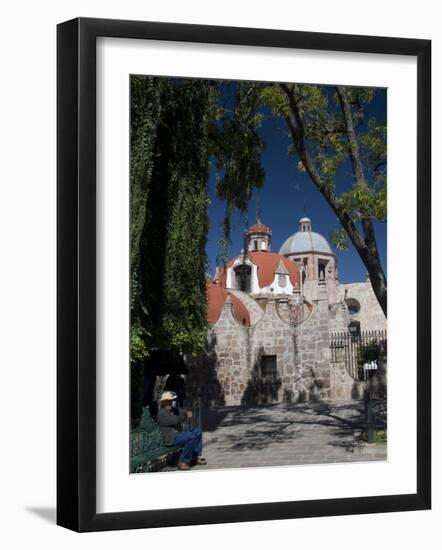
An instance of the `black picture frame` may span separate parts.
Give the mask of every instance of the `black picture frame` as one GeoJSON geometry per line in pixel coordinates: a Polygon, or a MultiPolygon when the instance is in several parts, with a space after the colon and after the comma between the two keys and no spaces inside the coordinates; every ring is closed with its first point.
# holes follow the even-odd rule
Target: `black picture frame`
{"type": "Polygon", "coordinates": [[[344,35],[291,31],[100,19],[78,18],[58,25],[57,93],[58,225],[57,304],[58,335],[57,370],[57,524],[78,532],[281,519],[430,509],[431,504],[431,341],[430,253],[431,249],[431,176],[431,40],[344,35]],[[109,37],[237,45],[295,48],[342,52],[391,54],[417,57],[417,282],[417,493],[367,497],[218,506],[182,509],[145,510],[113,513],[96,513],[96,290],[96,37],[109,37]]]}

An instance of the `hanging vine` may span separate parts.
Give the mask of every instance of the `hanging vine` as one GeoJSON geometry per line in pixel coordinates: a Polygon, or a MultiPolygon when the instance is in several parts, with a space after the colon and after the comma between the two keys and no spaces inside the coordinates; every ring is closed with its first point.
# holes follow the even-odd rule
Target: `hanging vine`
{"type": "Polygon", "coordinates": [[[195,355],[206,347],[207,333],[206,274],[207,259],[205,250],[208,227],[208,180],[210,160],[214,159],[219,176],[216,188],[217,197],[226,202],[226,213],[222,229],[220,256],[226,257],[230,240],[231,218],[235,209],[245,212],[254,188],[263,185],[264,175],[259,161],[263,145],[257,131],[262,117],[255,112],[257,95],[241,84],[204,80],[169,79],[134,76],[131,80],[131,292],[131,360],[141,362],[153,348],[175,349],[195,355]],[[226,95],[233,92],[233,108],[223,105],[226,95]]]}
{"type": "Polygon", "coordinates": [[[218,174],[216,189],[217,197],[226,202],[226,207],[219,244],[218,262],[225,262],[228,257],[231,238],[232,216],[235,209],[242,213],[246,212],[250,200],[255,189],[259,189],[263,186],[265,175],[261,163],[261,155],[265,145],[261,136],[258,131],[263,121],[263,114],[257,110],[260,100],[260,91],[248,82],[238,82],[225,85],[221,92],[221,96],[229,92],[229,87],[233,89],[233,109],[225,108],[222,112],[221,123],[214,128],[212,133],[214,152],[218,174]]]}

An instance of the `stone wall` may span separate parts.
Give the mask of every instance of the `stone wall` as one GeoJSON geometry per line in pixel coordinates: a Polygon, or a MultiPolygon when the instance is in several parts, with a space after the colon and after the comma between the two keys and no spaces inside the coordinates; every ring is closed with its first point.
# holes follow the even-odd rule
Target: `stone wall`
{"type": "Polygon", "coordinates": [[[197,359],[190,361],[189,367],[190,373],[186,378],[186,386],[189,401],[199,397],[205,405],[221,405],[240,404],[248,379],[248,343],[249,337],[248,328],[238,323],[234,317],[231,303],[229,298],[222,308],[220,318],[209,330],[209,355],[200,355],[197,359]]]}
{"type": "Polygon", "coordinates": [[[262,318],[253,325],[248,327],[239,324],[234,317],[229,298],[223,306],[219,320],[209,330],[209,355],[200,357],[191,364],[187,384],[189,400],[199,397],[208,405],[256,405],[269,403],[320,400],[342,400],[363,398],[364,384],[352,378],[346,371],[343,357],[332,363],[330,348],[330,331],[345,330],[347,322],[347,311],[343,304],[330,305],[325,281],[318,283],[315,293],[316,299],[309,304],[307,318],[301,323],[290,322],[285,309],[287,304],[272,297],[267,300],[262,318]],[[273,356],[276,360],[276,372],[274,376],[263,376],[263,356],[273,356]]]}
{"type": "Polygon", "coordinates": [[[264,316],[257,324],[249,328],[248,351],[248,360],[246,376],[247,382],[244,392],[239,403],[251,405],[293,400],[293,390],[296,378],[295,356],[296,352],[296,334],[293,326],[282,319],[278,312],[278,307],[275,299],[269,299],[267,303],[264,316]],[[263,379],[261,371],[262,356],[276,356],[277,375],[272,379],[263,379]]]}
{"type": "Polygon", "coordinates": [[[343,301],[346,295],[348,300],[352,298],[359,302],[360,306],[359,312],[355,315],[351,316],[351,320],[355,320],[360,322],[360,327],[362,331],[373,330],[385,330],[387,327],[387,321],[372,289],[371,282],[365,282],[344,284],[340,284],[338,288],[338,299],[343,301]]]}
{"type": "Polygon", "coordinates": [[[364,396],[364,392],[366,387],[366,383],[355,379],[349,374],[345,366],[344,350],[339,348],[336,352],[336,362],[330,362],[330,378],[331,386],[330,399],[334,401],[357,399],[362,399],[364,396]]]}
{"type": "Polygon", "coordinates": [[[298,375],[295,387],[295,401],[318,400],[326,400],[330,398],[330,362],[328,297],[325,284],[319,284],[316,293],[317,299],[313,301],[312,314],[307,320],[296,327],[297,352],[296,357],[296,368],[298,375]]]}
{"type": "Polygon", "coordinates": [[[224,305],[219,319],[210,330],[209,338],[211,355],[199,358],[191,368],[191,373],[188,377],[188,392],[190,396],[198,395],[206,402],[212,404],[221,403],[227,405],[249,405],[288,401],[323,400],[331,398],[329,333],[329,313],[327,291],[324,283],[317,291],[318,299],[308,306],[309,315],[304,322],[297,324],[288,322],[283,308],[287,306],[271,298],[267,301],[264,314],[258,322],[249,327],[242,326],[234,318],[231,305],[228,300],[224,305]],[[276,376],[263,376],[262,367],[263,356],[276,356],[276,376]]]}
{"type": "Polygon", "coordinates": [[[337,303],[329,305],[330,321],[330,332],[348,332],[348,326],[350,321],[348,313],[347,306],[342,302],[337,303]]]}

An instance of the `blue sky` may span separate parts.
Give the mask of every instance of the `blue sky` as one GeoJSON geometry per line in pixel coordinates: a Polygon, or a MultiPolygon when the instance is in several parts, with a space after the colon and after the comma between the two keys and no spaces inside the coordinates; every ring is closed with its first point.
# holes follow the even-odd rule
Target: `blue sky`
{"type": "MultiPolygon", "coordinates": [[[[262,125],[261,132],[267,145],[263,153],[262,162],[266,175],[265,185],[260,192],[261,221],[271,227],[273,233],[271,247],[272,251],[278,252],[285,239],[297,231],[298,220],[305,214],[312,220],[313,230],[326,236],[338,258],[338,273],[341,282],[365,281],[366,277],[366,269],[353,247],[346,251],[337,251],[329,239],[331,229],[338,227],[338,223],[333,212],[307,175],[298,171],[296,157],[288,155],[288,147],[290,143],[284,123],[268,116],[262,125]]],[[[210,204],[209,211],[210,224],[207,244],[208,270],[210,274],[214,274],[219,239],[225,204],[217,199],[214,191],[215,181],[215,172],[211,171],[209,181],[210,204]]],[[[256,211],[257,203],[255,194],[250,203],[248,215],[242,216],[235,213],[232,226],[232,242],[229,256],[236,256],[243,247],[243,232],[246,224],[250,225],[256,221],[256,211]]],[[[386,91],[379,91],[367,112],[368,117],[386,118],[386,91]]],[[[386,270],[386,223],[376,223],[376,233],[379,251],[385,272],[386,270]]],[[[337,181],[338,190],[342,191],[351,186],[352,180],[350,169],[340,170],[337,181]]]]}

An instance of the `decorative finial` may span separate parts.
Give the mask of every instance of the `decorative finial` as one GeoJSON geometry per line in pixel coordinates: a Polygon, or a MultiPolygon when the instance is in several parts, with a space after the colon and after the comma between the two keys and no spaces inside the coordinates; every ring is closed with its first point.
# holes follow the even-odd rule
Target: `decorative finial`
{"type": "Polygon", "coordinates": [[[260,196],[260,191],[259,189],[257,193],[256,204],[256,223],[261,223],[261,215],[260,196]]]}

